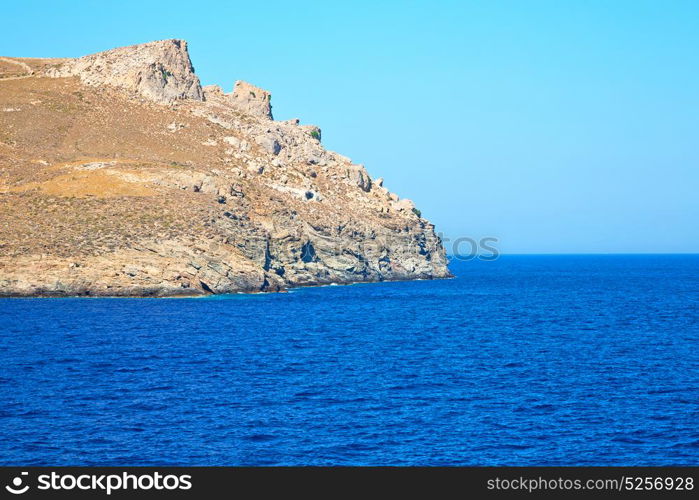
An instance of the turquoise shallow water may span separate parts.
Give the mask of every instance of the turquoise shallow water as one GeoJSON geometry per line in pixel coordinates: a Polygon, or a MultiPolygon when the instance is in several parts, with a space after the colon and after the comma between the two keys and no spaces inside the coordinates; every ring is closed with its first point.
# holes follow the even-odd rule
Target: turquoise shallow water
{"type": "Polygon", "coordinates": [[[284,294],[185,299],[0,299],[0,464],[63,465],[296,465],[300,464],[491,465],[699,465],[699,256],[505,256],[494,262],[452,262],[457,279],[308,288],[284,294]]]}

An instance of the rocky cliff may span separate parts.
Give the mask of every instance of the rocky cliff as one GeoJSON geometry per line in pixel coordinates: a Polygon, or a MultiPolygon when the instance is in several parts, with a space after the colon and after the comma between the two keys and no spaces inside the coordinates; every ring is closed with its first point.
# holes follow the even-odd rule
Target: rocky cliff
{"type": "Polygon", "coordinates": [[[295,121],[273,121],[270,93],[239,80],[229,94],[216,85],[202,88],[192,66],[185,41],[169,40],[116,49],[76,59],[0,59],[0,296],[65,295],[124,296],[161,296],[281,290],[290,287],[315,284],[448,277],[444,251],[433,227],[410,202],[386,190],[381,179],[373,180],[364,167],[322,146],[320,128],[295,121]]]}
{"type": "Polygon", "coordinates": [[[136,92],[156,102],[168,103],[178,99],[202,100],[202,91],[199,79],[195,74],[188,54],[186,42],[181,40],[165,40],[127,47],[118,48],[68,61],[48,69],[45,74],[52,77],[78,76],[82,83],[95,86],[108,85],[136,92]]]}

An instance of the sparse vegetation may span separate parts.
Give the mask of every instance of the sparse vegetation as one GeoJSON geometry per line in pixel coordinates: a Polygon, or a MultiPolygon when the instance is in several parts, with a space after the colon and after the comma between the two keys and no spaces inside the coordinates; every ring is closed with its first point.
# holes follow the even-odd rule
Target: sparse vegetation
{"type": "Polygon", "coordinates": [[[319,132],[316,130],[312,130],[310,133],[311,137],[312,137],[315,139],[320,141],[321,137],[319,132]]]}
{"type": "Polygon", "coordinates": [[[412,210],[415,215],[420,218],[421,218],[422,215],[420,210],[416,208],[413,208],[412,210]]]}

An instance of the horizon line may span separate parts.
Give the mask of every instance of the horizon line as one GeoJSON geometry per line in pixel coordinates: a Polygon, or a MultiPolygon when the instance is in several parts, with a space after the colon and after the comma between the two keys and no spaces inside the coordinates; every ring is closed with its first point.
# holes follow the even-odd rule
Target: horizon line
{"type": "MultiPolygon", "coordinates": [[[[688,256],[690,255],[699,256],[699,251],[694,252],[499,252],[497,256],[644,256],[663,255],[667,256],[674,255],[681,255],[688,256]]],[[[455,254],[447,254],[447,258],[454,258],[455,254]]],[[[481,255],[482,254],[478,254],[473,257],[481,255]]]]}

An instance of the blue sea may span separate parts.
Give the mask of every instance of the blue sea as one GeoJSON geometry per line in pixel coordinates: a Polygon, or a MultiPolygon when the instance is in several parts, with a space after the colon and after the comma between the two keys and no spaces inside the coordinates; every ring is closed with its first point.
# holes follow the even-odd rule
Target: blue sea
{"type": "Polygon", "coordinates": [[[699,465],[699,256],[646,255],[642,256],[504,256],[495,261],[451,262],[456,279],[305,288],[279,294],[242,295],[189,299],[0,299],[0,465],[699,465]]]}

